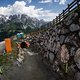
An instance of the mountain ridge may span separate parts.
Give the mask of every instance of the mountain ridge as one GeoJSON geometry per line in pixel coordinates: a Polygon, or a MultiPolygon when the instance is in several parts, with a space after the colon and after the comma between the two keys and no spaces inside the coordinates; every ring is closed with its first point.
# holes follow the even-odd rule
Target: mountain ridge
{"type": "Polygon", "coordinates": [[[29,33],[30,32],[37,28],[41,28],[39,27],[41,26],[47,23],[48,22],[46,22],[43,20],[37,20],[39,19],[32,17],[27,16],[29,15],[21,14],[22,15],[19,14],[17,15],[12,15],[8,16],[0,15],[0,38],[1,38],[5,39],[3,38],[9,37],[19,32],[29,33]]]}

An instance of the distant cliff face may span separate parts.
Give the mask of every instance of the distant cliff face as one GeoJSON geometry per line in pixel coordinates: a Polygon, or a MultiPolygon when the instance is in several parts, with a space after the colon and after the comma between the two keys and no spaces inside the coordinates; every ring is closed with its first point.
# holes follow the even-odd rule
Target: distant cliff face
{"type": "Polygon", "coordinates": [[[30,26],[34,28],[35,27],[39,27],[46,23],[44,20],[39,20],[36,18],[30,17],[26,15],[22,14],[23,15],[10,15],[9,17],[2,15],[0,15],[0,24],[6,23],[6,24],[10,22],[15,23],[22,23],[24,27],[25,26],[27,26],[25,27],[30,26]]]}
{"type": "Polygon", "coordinates": [[[0,39],[3,38],[11,36],[12,34],[16,34],[18,32],[22,31],[27,33],[28,31],[28,34],[30,30],[31,32],[31,30],[37,28],[41,28],[39,27],[43,25],[47,23],[43,20],[39,20],[35,18],[32,18],[26,15],[22,14],[23,15],[12,15],[8,16],[0,15],[0,39]]]}
{"type": "Polygon", "coordinates": [[[25,26],[27,26],[25,27],[30,26],[34,28],[35,27],[39,27],[43,25],[44,23],[45,25],[45,21],[43,20],[44,21],[40,20],[36,19],[37,18],[32,18],[26,15],[22,14],[23,15],[15,15],[11,16],[13,15],[9,16],[9,19],[11,22],[22,23],[24,27],[25,26]]]}

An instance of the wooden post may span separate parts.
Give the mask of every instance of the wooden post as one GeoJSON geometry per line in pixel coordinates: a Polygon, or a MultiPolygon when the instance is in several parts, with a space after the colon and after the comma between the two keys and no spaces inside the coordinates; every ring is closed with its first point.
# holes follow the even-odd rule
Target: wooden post
{"type": "Polygon", "coordinates": [[[56,17],[54,20],[56,26],[56,17]]]}
{"type": "Polygon", "coordinates": [[[59,15],[57,18],[57,23],[59,23],[59,15]]]}
{"type": "Polygon", "coordinates": [[[56,16],[56,23],[57,25],[58,17],[58,16],[56,16]]]}
{"type": "Polygon", "coordinates": [[[50,28],[52,23],[51,22],[50,23],[49,22],[50,28]]]}
{"type": "Polygon", "coordinates": [[[63,11],[63,20],[64,18],[64,9],[63,11]]]}
{"type": "Polygon", "coordinates": [[[77,4],[78,10],[79,12],[79,0],[77,0],[77,4]]]}
{"type": "Polygon", "coordinates": [[[53,27],[55,24],[55,20],[53,18],[53,27]]]}
{"type": "Polygon", "coordinates": [[[56,22],[57,25],[57,15],[55,20],[56,22]]]}
{"type": "Polygon", "coordinates": [[[59,23],[61,20],[61,15],[59,13],[59,23]]]}
{"type": "Polygon", "coordinates": [[[68,14],[70,11],[70,5],[68,3],[68,14]]]}

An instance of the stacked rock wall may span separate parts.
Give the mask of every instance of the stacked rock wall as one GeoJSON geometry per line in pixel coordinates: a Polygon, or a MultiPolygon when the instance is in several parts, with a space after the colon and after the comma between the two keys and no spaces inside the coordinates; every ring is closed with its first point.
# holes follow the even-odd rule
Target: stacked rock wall
{"type": "Polygon", "coordinates": [[[41,54],[42,57],[48,61],[49,65],[51,65],[52,69],[60,73],[60,71],[67,73],[68,73],[69,70],[72,70],[74,72],[80,69],[80,12],[75,12],[71,14],[61,22],[59,24],[52,28],[52,27],[46,31],[44,32],[40,32],[36,35],[33,38],[33,42],[32,40],[35,49],[38,50],[39,54],[41,54]]]}

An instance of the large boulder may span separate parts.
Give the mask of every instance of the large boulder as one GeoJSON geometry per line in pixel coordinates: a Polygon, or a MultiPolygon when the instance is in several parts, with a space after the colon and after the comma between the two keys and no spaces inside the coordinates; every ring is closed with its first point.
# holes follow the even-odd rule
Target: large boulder
{"type": "Polygon", "coordinates": [[[63,27],[61,30],[61,34],[65,34],[70,33],[70,30],[63,27]]]}
{"type": "Polygon", "coordinates": [[[80,26],[76,24],[72,24],[70,27],[70,31],[73,31],[71,32],[75,31],[80,30],[80,26]]]}
{"type": "Polygon", "coordinates": [[[61,51],[61,62],[66,63],[68,62],[69,58],[69,52],[65,44],[63,46],[62,44],[61,51]]]}
{"type": "Polygon", "coordinates": [[[60,43],[62,44],[64,42],[65,38],[64,34],[63,36],[62,34],[60,37],[60,43]]]}
{"type": "Polygon", "coordinates": [[[53,63],[54,57],[55,57],[53,53],[49,53],[49,59],[50,63],[53,63]]]}
{"type": "Polygon", "coordinates": [[[64,42],[66,43],[70,43],[71,41],[70,37],[68,36],[66,37],[64,42]]]}
{"type": "Polygon", "coordinates": [[[64,24],[68,26],[71,24],[72,24],[72,23],[76,18],[78,15],[78,13],[73,13],[67,17],[64,21],[64,24]]]}
{"type": "Polygon", "coordinates": [[[70,55],[73,56],[75,55],[75,52],[76,48],[75,47],[71,47],[70,51],[70,55]]]}
{"type": "Polygon", "coordinates": [[[74,60],[78,68],[80,69],[80,47],[79,50],[78,48],[74,57],[74,60]]]}

